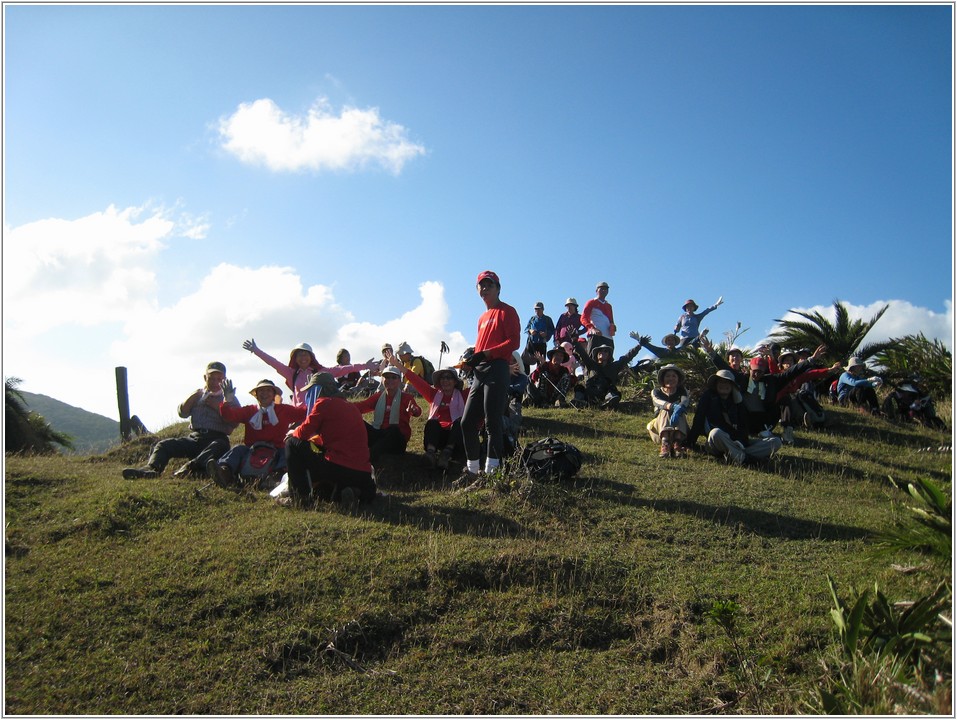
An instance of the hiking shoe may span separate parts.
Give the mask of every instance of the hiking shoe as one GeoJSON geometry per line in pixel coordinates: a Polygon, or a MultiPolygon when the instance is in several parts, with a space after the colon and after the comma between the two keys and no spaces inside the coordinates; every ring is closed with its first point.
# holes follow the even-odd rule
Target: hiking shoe
{"type": "Polygon", "coordinates": [[[354,488],[350,486],[348,486],[341,489],[339,496],[339,500],[341,504],[349,506],[354,505],[358,503],[358,494],[354,488]]]}
{"type": "Polygon", "coordinates": [[[686,447],[682,443],[676,442],[672,446],[674,457],[679,458],[686,457],[687,453],[686,447]]]}
{"type": "Polygon", "coordinates": [[[790,445],[794,443],[794,436],[793,429],[791,426],[787,426],[783,429],[782,440],[785,445],[790,445]]]}
{"type": "Polygon", "coordinates": [[[671,444],[667,442],[661,442],[660,449],[659,458],[667,458],[671,457],[671,444]]]}
{"type": "Polygon", "coordinates": [[[462,474],[457,479],[452,482],[452,487],[456,489],[463,489],[472,485],[478,480],[479,476],[477,473],[473,473],[465,469],[462,474]]]}
{"type": "Polygon", "coordinates": [[[192,476],[194,472],[192,466],[191,461],[185,463],[177,470],[173,473],[173,477],[180,478],[186,478],[192,476]]]}
{"type": "Polygon", "coordinates": [[[232,470],[228,465],[222,464],[217,464],[215,460],[211,459],[207,464],[207,470],[216,484],[220,487],[224,489],[235,491],[239,490],[239,484],[232,470]]]}
{"type": "Polygon", "coordinates": [[[803,421],[802,423],[804,428],[808,429],[812,428],[814,423],[812,416],[810,412],[805,412],[803,417],[803,421]]]}
{"type": "Polygon", "coordinates": [[[443,469],[447,469],[449,465],[452,455],[452,449],[446,446],[441,452],[438,458],[436,463],[439,468],[443,469]]]}
{"type": "Polygon", "coordinates": [[[151,479],[159,476],[159,472],[150,466],[145,466],[138,468],[125,468],[122,472],[123,479],[151,479]]]}
{"type": "Polygon", "coordinates": [[[436,449],[428,449],[426,452],[426,458],[429,464],[430,468],[434,469],[437,465],[438,457],[436,449]]]}

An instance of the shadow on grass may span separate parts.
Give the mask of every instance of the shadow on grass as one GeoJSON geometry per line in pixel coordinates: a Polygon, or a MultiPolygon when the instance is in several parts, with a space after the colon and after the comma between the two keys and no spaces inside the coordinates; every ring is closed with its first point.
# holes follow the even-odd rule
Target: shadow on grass
{"type": "Polygon", "coordinates": [[[635,488],[621,483],[594,479],[591,486],[595,496],[606,501],[673,514],[682,514],[711,521],[717,525],[740,528],[759,535],[794,540],[816,539],[838,541],[862,539],[870,536],[871,532],[862,528],[811,521],[786,515],[732,505],[714,505],[685,500],[657,499],[646,499],[635,495],[635,488]]]}

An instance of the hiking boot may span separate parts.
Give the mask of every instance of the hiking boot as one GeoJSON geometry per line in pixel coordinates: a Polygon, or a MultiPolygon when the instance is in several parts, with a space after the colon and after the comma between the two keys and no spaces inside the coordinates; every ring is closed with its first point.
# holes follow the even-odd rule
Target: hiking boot
{"type": "Polygon", "coordinates": [[[351,506],[357,504],[359,498],[358,494],[354,488],[350,486],[342,488],[339,495],[339,500],[342,505],[351,506]]]}
{"type": "Polygon", "coordinates": [[[808,429],[812,429],[814,424],[813,418],[810,412],[805,412],[803,417],[803,421],[802,423],[804,428],[808,429]]]}
{"type": "Polygon", "coordinates": [[[239,490],[239,484],[232,470],[228,465],[222,464],[217,464],[214,459],[210,459],[207,463],[207,471],[218,486],[224,489],[235,491],[239,490]]]}
{"type": "Polygon", "coordinates": [[[671,457],[672,451],[672,447],[670,441],[663,440],[661,443],[659,457],[662,458],[667,458],[671,457]]]}
{"type": "Polygon", "coordinates": [[[426,458],[429,464],[430,468],[434,469],[437,465],[438,458],[437,451],[433,448],[429,448],[431,449],[426,450],[426,458]]]}
{"type": "Polygon", "coordinates": [[[146,465],[139,468],[125,468],[122,472],[123,479],[152,479],[158,477],[160,473],[151,466],[146,465]]]}
{"type": "Polygon", "coordinates": [[[443,469],[447,469],[449,465],[452,455],[452,449],[446,446],[441,452],[436,463],[439,468],[443,469]]]}
{"type": "Polygon", "coordinates": [[[177,470],[173,473],[173,477],[180,478],[186,478],[192,476],[194,473],[193,467],[191,461],[185,463],[177,470]]]}
{"type": "Polygon", "coordinates": [[[476,483],[479,478],[479,474],[464,470],[462,474],[457,479],[452,482],[452,487],[456,489],[461,490],[470,487],[476,483]]]}
{"type": "Polygon", "coordinates": [[[675,457],[678,458],[684,458],[687,454],[687,450],[683,443],[679,441],[673,443],[672,449],[675,457]]]}
{"type": "Polygon", "coordinates": [[[794,436],[793,429],[790,425],[783,428],[782,439],[784,444],[788,445],[792,445],[794,442],[794,436]]]}

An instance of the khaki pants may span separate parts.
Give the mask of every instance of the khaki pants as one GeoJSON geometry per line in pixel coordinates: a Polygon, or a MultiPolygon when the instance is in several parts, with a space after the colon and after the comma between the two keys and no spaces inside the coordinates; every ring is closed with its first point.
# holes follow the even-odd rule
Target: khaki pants
{"type": "Polygon", "coordinates": [[[747,445],[742,446],[733,440],[727,432],[718,428],[710,430],[707,440],[708,450],[714,454],[722,456],[726,455],[739,462],[748,459],[764,460],[770,457],[782,447],[783,441],[778,437],[752,439],[747,445]]]}
{"type": "Polygon", "coordinates": [[[690,429],[683,413],[679,419],[677,426],[672,426],[670,422],[671,413],[666,410],[661,410],[653,420],[648,423],[646,427],[652,440],[656,444],[660,444],[662,431],[668,429],[679,432],[683,437],[687,437],[690,429]]]}

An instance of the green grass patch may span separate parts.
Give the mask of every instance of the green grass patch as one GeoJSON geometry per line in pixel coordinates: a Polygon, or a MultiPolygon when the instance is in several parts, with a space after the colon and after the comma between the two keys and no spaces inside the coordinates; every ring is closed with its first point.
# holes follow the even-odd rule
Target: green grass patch
{"type": "Polygon", "coordinates": [[[878,552],[881,533],[906,518],[907,497],[886,480],[930,479],[951,496],[951,454],[924,450],[950,444],[949,437],[836,409],[839,424],[827,432],[797,432],[798,442],[765,467],[736,468],[697,453],[684,460],[661,461],[645,430],[649,408],[631,402],[620,411],[525,410],[525,440],[553,435],[579,446],[585,461],[577,478],[561,485],[533,483],[514,475],[477,492],[453,493],[444,477],[427,471],[417,425],[408,454],[385,467],[379,476],[389,497],[353,511],[326,504],[309,513],[278,507],[263,493],[232,494],[192,479],[122,480],[121,467],[143,462],[155,437],[137,439],[98,457],[7,457],[6,462],[6,706],[9,714],[575,714],[804,713],[821,682],[822,661],[839,643],[830,620],[829,574],[843,587],[879,587],[893,602],[917,598],[951,577],[949,563],[912,551],[878,552]],[[714,621],[715,607],[735,608],[733,637],[714,621]]]}

